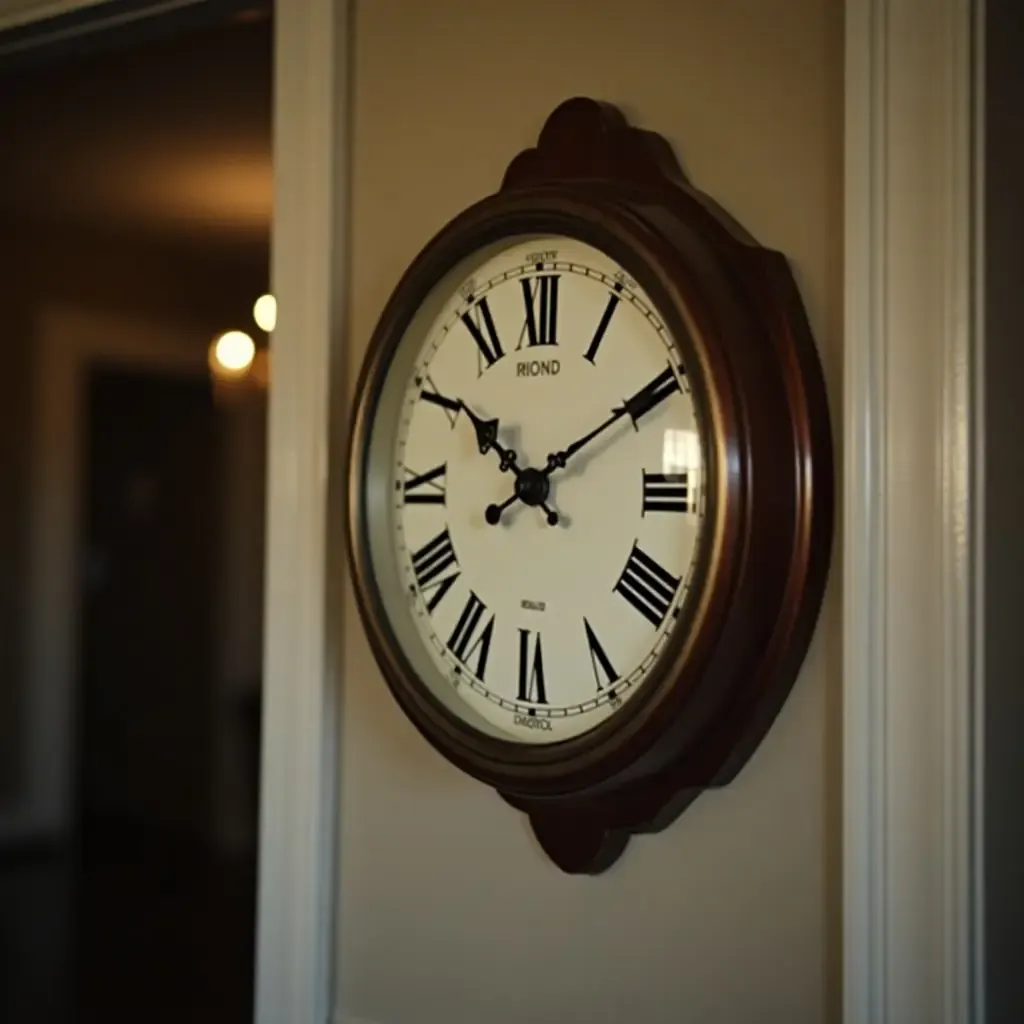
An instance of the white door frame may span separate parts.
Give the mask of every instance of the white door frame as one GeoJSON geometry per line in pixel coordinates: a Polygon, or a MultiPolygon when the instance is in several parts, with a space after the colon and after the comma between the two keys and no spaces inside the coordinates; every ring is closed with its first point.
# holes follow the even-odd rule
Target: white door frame
{"type": "Polygon", "coordinates": [[[342,606],[345,573],[341,525],[343,474],[331,472],[345,446],[348,266],[348,183],[352,0],[278,0],[275,15],[274,204],[271,287],[278,300],[278,320],[272,340],[273,381],[269,401],[268,528],[267,548],[257,1004],[257,1024],[324,1024],[335,1019],[337,851],[336,832],[339,815],[338,759],[342,606]]]}
{"type": "MultiPolygon", "coordinates": [[[[965,1024],[981,1020],[980,815],[980,741],[975,642],[978,464],[975,449],[980,397],[975,384],[973,158],[978,0],[847,0],[846,76],[845,385],[842,429],[844,514],[844,1019],[847,1024],[965,1024]]],[[[277,0],[275,66],[275,206],[272,279],[281,314],[273,342],[274,380],[270,403],[266,649],[257,1018],[260,1024],[322,1024],[334,1014],[337,790],[343,564],[338,538],[341,482],[329,470],[344,440],[348,261],[347,226],[352,0],[277,0]]],[[[27,0],[15,0],[18,21],[26,21],[27,0]]]]}
{"type": "Polygon", "coordinates": [[[844,1019],[847,1024],[967,1024],[982,1021],[980,871],[980,676],[975,648],[979,460],[976,449],[981,396],[976,386],[977,332],[974,320],[976,179],[974,161],[980,52],[974,48],[981,0],[848,0],[846,30],[844,517],[844,1019]]]}

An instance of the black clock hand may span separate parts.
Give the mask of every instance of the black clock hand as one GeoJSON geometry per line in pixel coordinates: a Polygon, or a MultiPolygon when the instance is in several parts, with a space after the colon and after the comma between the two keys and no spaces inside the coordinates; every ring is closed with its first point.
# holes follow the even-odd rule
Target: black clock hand
{"type": "Polygon", "coordinates": [[[473,424],[479,449],[482,455],[492,450],[498,454],[500,459],[500,468],[502,472],[511,471],[517,478],[521,472],[517,464],[517,454],[513,450],[507,449],[497,441],[499,422],[497,418],[484,420],[472,411],[465,403],[460,400],[459,404],[473,424]]]}
{"type": "Polygon", "coordinates": [[[516,502],[521,500],[528,505],[539,507],[545,512],[548,525],[555,526],[559,521],[559,514],[544,501],[548,490],[536,487],[542,481],[547,483],[541,470],[525,470],[517,480],[515,492],[501,504],[489,504],[485,510],[485,521],[491,525],[499,525],[503,511],[516,502]]]}
{"type": "Polygon", "coordinates": [[[670,395],[681,390],[679,381],[671,366],[667,366],[664,370],[646,385],[630,398],[625,400],[622,408],[632,419],[635,430],[638,430],[638,420],[652,410],[670,395]]]}
{"type": "MultiPolygon", "coordinates": [[[[548,492],[548,478],[555,469],[564,468],[570,458],[625,415],[629,415],[636,430],[640,418],[653,409],[672,393],[681,389],[679,382],[669,365],[665,370],[620,405],[613,409],[608,419],[561,451],[549,454],[544,470],[513,468],[517,477],[513,495],[500,505],[490,504],[485,511],[486,521],[493,526],[500,522],[502,511],[519,499],[526,504],[544,509],[549,525],[557,525],[560,517],[546,503],[548,492]]],[[[477,427],[481,450],[486,451],[488,446],[493,444],[487,431],[497,431],[497,421],[484,422],[478,420],[467,410],[477,427]]]]}
{"type": "Polygon", "coordinates": [[[473,424],[479,449],[482,455],[493,449],[500,457],[500,470],[511,471],[517,479],[513,495],[500,505],[490,504],[485,511],[485,520],[493,526],[500,522],[502,512],[517,500],[521,500],[528,505],[542,508],[550,525],[557,525],[559,516],[546,502],[548,490],[544,474],[537,470],[521,470],[517,464],[517,455],[515,451],[506,448],[497,441],[499,423],[498,419],[483,420],[460,400],[459,404],[473,424]]]}
{"type": "Polygon", "coordinates": [[[510,497],[500,504],[489,504],[485,511],[485,519],[488,524],[493,525],[497,525],[500,521],[502,513],[510,506],[519,500],[519,494],[514,492],[510,497]]]}
{"type": "Polygon", "coordinates": [[[614,409],[611,416],[596,428],[571,444],[565,449],[548,455],[544,474],[549,475],[557,468],[564,468],[569,458],[591,441],[620,419],[627,412],[624,405],[614,409]]]}
{"type": "Polygon", "coordinates": [[[634,429],[638,429],[638,420],[672,393],[681,389],[678,381],[670,366],[666,369],[622,404],[614,408],[610,416],[596,428],[572,443],[567,448],[549,455],[544,473],[548,475],[558,468],[564,468],[570,458],[585,446],[628,413],[633,423],[634,429]]]}

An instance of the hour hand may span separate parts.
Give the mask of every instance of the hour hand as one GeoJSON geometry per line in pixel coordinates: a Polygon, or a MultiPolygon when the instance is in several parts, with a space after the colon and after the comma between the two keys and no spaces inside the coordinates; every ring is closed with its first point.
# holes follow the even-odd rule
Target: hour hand
{"type": "Polygon", "coordinates": [[[497,418],[485,420],[479,416],[462,401],[460,405],[473,425],[479,449],[482,455],[492,450],[496,452],[500,459],[500,468],[502,472],[510,471],[517,477],[520,473],[517,463],[517,455],[515,451],[505,448],[497,439],[499,427],[499,422],[497,418]]]}

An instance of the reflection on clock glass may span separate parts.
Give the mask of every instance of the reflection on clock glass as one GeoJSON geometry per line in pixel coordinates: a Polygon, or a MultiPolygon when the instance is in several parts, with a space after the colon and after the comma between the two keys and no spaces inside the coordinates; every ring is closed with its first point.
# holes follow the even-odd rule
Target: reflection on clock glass
{"type": "Polygon", "coordinates": [[[551,743],[588,732],[633,698],[657,661],[685,601],[703,517],[704,460],[686,368],[645,292],[604,253],[575,239],[546,238],[517,241],[487,253],[434,300],[433,315],[414,321],[392,365],[404,367],[394,401],[379,405],[377,430],[388,438],[391,504],[377,549],[385,551],[414,627],[401,632],[423,648],[410,657],[428,667],[448,706],[498,735],[523,743],[551,743]]]}

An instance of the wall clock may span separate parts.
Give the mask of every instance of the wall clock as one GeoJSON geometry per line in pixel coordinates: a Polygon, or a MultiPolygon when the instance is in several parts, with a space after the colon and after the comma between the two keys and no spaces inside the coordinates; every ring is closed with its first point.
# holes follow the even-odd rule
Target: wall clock
{"type": "Polygon", "coordinates": [[[429,242],[402,277],[380,317],[359,379],[350,436],[348,541],[357,605],[376,660],[395,699],[423,736],[444,756],[526,814],[543,851],[565,872],[598,874],[617,859],[631,834],[662,829],[702,790],[730,782],[765,734],[791,687],[815,626],[825,583],[832,536],[833,472],[826,394],[816,350],[787,261],[757,244],[714,203],[686,182],[665,140],[630,126],[615,107],[578,97],[562,104],[549,116],[536,146],[513,158],[498,192],[465,209],[429,242]]]}

